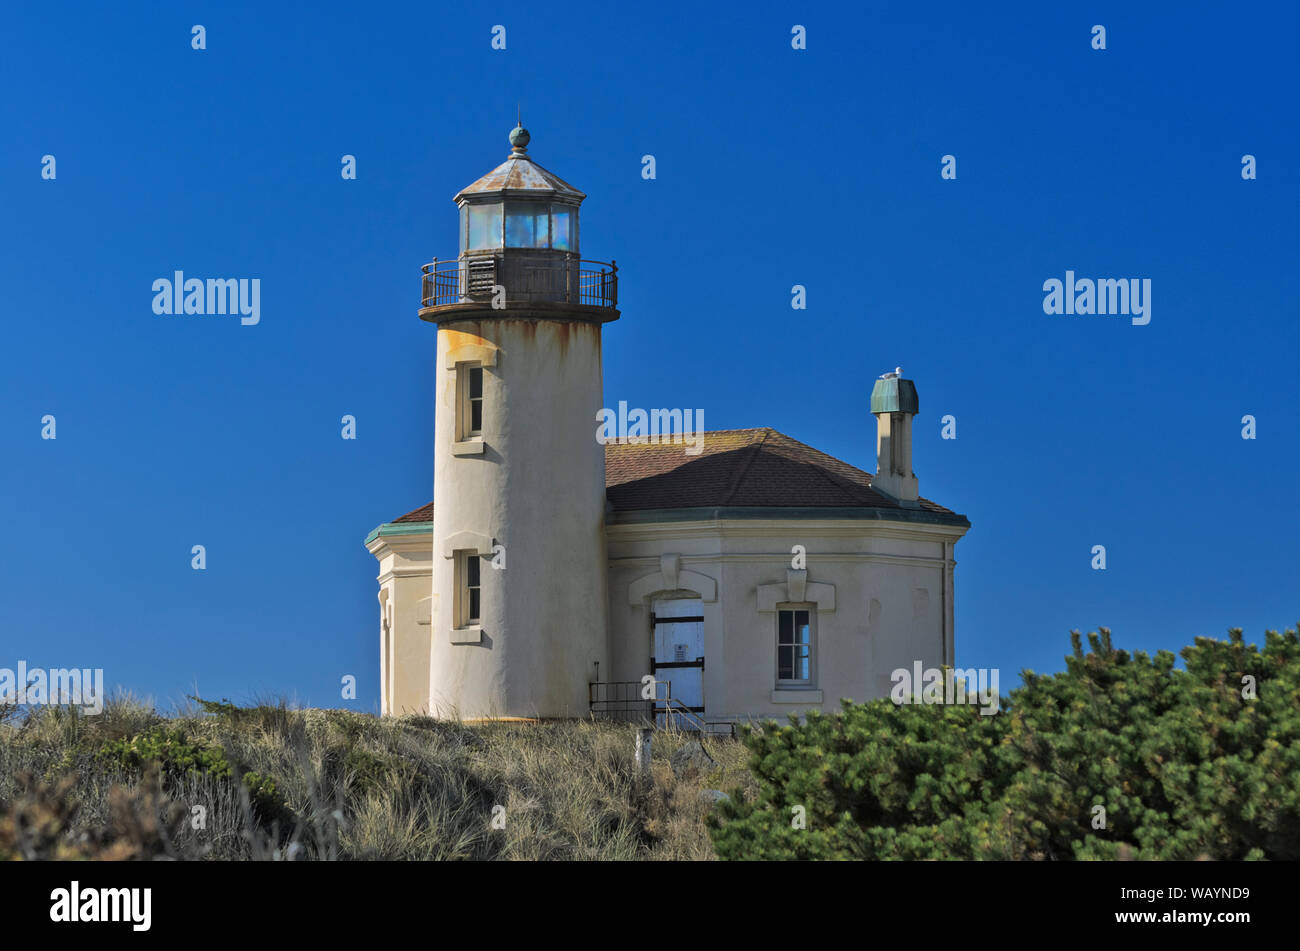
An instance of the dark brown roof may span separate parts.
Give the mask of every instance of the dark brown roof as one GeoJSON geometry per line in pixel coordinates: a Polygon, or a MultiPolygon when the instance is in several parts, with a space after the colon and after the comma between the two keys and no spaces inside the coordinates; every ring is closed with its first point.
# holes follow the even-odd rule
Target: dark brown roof
{"type": "MultiPolygon", "coordinates": [[[[811,507],[900,509],[898,503],[871,488],[872,475],[770,428],[710,432],[703,434],[703,449],[696,455],[687,455],[682,444],[654,445],[611,444],[606,446],[606,474],[607,496],[615,511],[709,507],[811,507]]],[[[951,514],[949,509],[921,499],[922,510],[951,514]]]]}
{"type": "Polygon", "coordinates": [[[394,520],[394,523],[425,522],[431,522],[433,519],[433,503],[430,502],[394,520]]]}
{"type": "MultiPolygon", "coordinates": [[[[755,509],[768,508],[826,508],[895,510],[899,515],[915,513],[871,488],[872,475],[770,428],[704,432],[702,450],[696,455],[687,455],[683,444],[607,444],[605,453],[607,498],[614,513],[701,508],[755,509]]],[[[938,517],[937,521],[967,523],[963,516],[923,498],[918,510],[938,517]]],[[[394,520],[399,523],[432,521],[433,506],[431,502],[394,520]]]]}

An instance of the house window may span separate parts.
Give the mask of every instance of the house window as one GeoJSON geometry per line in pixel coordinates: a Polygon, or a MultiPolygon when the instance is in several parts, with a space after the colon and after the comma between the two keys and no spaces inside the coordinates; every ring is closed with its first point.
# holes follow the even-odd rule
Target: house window
{"type": "Polygon", "coordinates": [[[808,606],[778,607],[777,666],[777,686],[809,686],[815,683],[815,608],[808,606]]]}
{"type": "Polygon", "coordinates": [[[483,424],[483,367],[477,364],[457,364],[458,410],[457,439],[462,440],[481,436],[483,424]]]}
{"type": "Polygon", "coordinates": [[[456,626],[462,628],[479,624],[481,608],[481,587],[480,582],[481,560],[477,551],[462,550],[455,553],[455,579],[457,594],[456,626]]]}

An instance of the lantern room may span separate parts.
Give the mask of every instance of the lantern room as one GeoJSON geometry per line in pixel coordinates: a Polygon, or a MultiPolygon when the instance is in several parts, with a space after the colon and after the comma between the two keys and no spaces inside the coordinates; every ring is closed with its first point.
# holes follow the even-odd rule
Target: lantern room
{"type": "Polygon", "coordinates": [[[520,126],[510,132],[511,154],[504,163],[460,192],[455,199],[460,208],[460,251],[462,255],[504,249],[540,249],[575,253],[579,251],[578,232],[579,206],[585,195],[532,161],[526,152],[530,134],[520,126]]]}
{"type": "Polygon", "coordinates": [[[528,154],[529,132],[519,124],[509,133],[511,152],[504,162],[454,196],[459,212],[458,258],[454,261],[435,261],[426,267],[422,311],[492,299],[509,302],[574,304],[605,309],[600,321],[616,319],[617,289],[615,264],[581,260],[579,213],[585,194],[536,163],[528,154]]]}

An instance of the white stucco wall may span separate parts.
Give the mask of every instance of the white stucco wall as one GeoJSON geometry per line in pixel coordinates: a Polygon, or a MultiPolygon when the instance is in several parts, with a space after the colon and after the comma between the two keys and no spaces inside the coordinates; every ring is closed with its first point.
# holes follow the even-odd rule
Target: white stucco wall
{"type": "Polygon", "coordinates": [[[602,404],[601,327],[595,323],[495,318],[439,326],[437,352],[432,590],[441,594],[434,602],[429,663],[429,706],[434,715],[568,717],[588,714],[588,685],[598,661],[606,669],[607,592],[605,584],[604,449],[596,440],[596,415],[602,404]],[[458,353],[492,353],[484,374],[483,453],[458,455],[454,450],[455,372],[447,367],[458,353]],[[479,538],[488,555],[493,545],[505,546],[505,570],[493,570],[489,557],[482,560],[482,616],[480,633],[454,631],[453,563],[447,546],[463,547],[467,538],[479,538]]]}
{"type": "MultiPolygon", "coordinates": [[[[706,715],[709,720],[786,715],[809,708],[838,710],[840,698],[863,700],[889,695],[891,671],[919,660],[929,668],[953,662],[951,547],[964,528],[875,521],[735,520],[711,522],[614,525],[608,531],[610,566],[610,680],[637,680],[649,671],[649,595],[628,603],[633,585],[643,596],[660,570],[662,554],[680,553],[680,570],[704,576],[717,583],[717,601],[703,603],[706,666],[704,674],[706,715]],[[792,545],[802,544],[807,551],[804,601],[829,598],[833,586],[833,610],[818,609],[816,633],[816,684],[812,690],[778,690],[776,684],[776,613],[759,610],[761,585],[788,585],[792,545]]],[[[679,589],[691,589],[691,583],[679,582],[679,589]]]]}
{"type": "Polygon", "coordinates": [[[379,561],[379,585],[381,714],[428,713],[429,660],[431,607],[430,587],[431,567],[431,535],[427,531],[413,535],[379,535],[366,546],[379,561]]]}
{"type": "MultiPolygon", "coordinates": [[[[954,663],[953,546],[964,528],[878,521],[738,520],[619,525],[606,528],[608,585],[608,645],[600,644],[602,681],[637,681],[651,670],[650,602],[668,589],[662,572],[677,567],[677,590],[701,594],[705,648],[704,695],[707,720],[777,717],[812,708],[835,711],[842,697],[860,701],[889,695],[891,671],[920,661],[926,668],[954,663]],[[807,548],[804,601],[827,601],[833,587],[834,610],[818,609],[816,636],[816,685],[809,690],[779,690],[776,685],[776,613],[759,610],[765,587],[791,583],[791,547],[797,543],[807,548]]],[[[490,673],[487,683],[509,684],[515,671],[493,670],[508,656],[530,664],[544,641],[525,625],[522,649],[483,656],[475,645],[439,644],[429,623],[420,624],[433,574],[430,569],[447,561],[432,555],[432,534],[376,541],[371,546],[381,561],[380,584],[394,591],[396,667],[392,702],[385,701],[384,713],[415,711],[432,681],[437,691],[465,690],[453,680],[419,677],[440,656],[465,657],[463,669],[490,673]]],[[[461,715],[587,715],[587,682],[594,671],[579,659],[556,691],[569,713],[524,714],[505,697],[495,714],[484,713],[486,704],[461,715]]],[[[488,579],[509,580],[517,565],[509,560],[506,574],[484,572],[486,605],[488,579]]],[[[453,705],[430,705],[436,715],[450,715],[453,705]]],[[[770,607],[790,594],[765,594],[770,607]]],[[[442,597],[438,597],[431,613],[436,626],[442,597]]],[[[509,618],[508,610],[484,628],[509,618]]],[[[523,668],[525,688],[534,685],[523,668]]]]}

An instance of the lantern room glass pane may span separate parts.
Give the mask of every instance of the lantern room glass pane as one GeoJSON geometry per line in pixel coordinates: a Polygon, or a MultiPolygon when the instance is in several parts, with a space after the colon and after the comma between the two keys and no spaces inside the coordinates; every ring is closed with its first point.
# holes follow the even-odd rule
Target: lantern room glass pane
{"type": "Polygon", "coordinates": [[[543,204],[525,203],[506,203],[506,246],[516,248],[547,248],[549,243],[548,224],[548,206],[543,204]]]}
{"type": "Polygon", "coordinates": [[[573,218],[571,205],[551,205],[552,227],[552,247],[559,250],[573,250],[572,226],[573,218]]]}
{"type": "Polygon", "coordinates": [[[468,246],[465,250],[495,249],[502,247],[501,212],[503,207],[499,204],[490,204],[486,205],[469,205],[468,246]]]}

